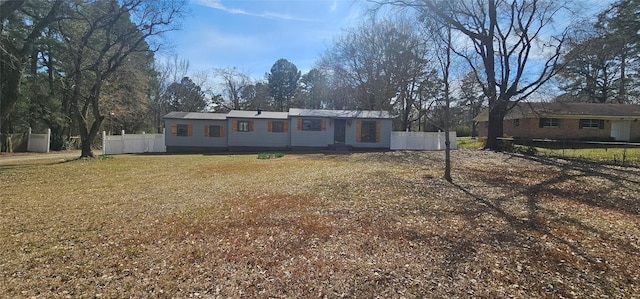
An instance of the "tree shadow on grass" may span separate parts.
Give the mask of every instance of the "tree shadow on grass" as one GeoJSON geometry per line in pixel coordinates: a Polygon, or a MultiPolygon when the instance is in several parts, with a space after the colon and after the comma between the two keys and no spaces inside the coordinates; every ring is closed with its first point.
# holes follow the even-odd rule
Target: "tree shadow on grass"
{"type": "MultiPolygon", "coordinates": [[[[482,215],[490,214],[507,223],[510,230],[510,239],[515,239],[525,244],[527,248],[546,248],[549,242],[558,248],[568,248],[572,256],[580,257],[564,270],[568,272],[564,275],[574,273],[576,269],[591,273],[600,273],[588,277],[607,295],[614,296],[619,293],[616,284],[632,281],[633,271],[626,263],[625,257],[634,257],[637,253],[638,247],[631,238],[618,237],[605,228],[593,226],[584,215],[577,216],[546,206],[554,206],[554,199],[561,199],[576,203],[575,209],[580,209],[582,203],[610,217],[610,213],[622,213],[634,217],[640,214],[639,181],[634,169],[621,168],[616,166],[585,163],[539,157],[511,157],[507,159],[524,158],[555,170],[555,175],[546,175],[536,182],[527,181],[527,177],[515,177],[518,173],[506,173],[499,169],[493,172],[488,168],[471,174],[470,183],[461,183],[453,182],[452,185],[472,199],[473,205],[462,208],[457,213],[476,225],[482,225],[478,219],[482,219],[482,215]],[[580,186],[588,183],[585,178],[602,183],[602,186],[580,186]],[[501,190],[498,197],[486,190],[487,185],[492,190],[501,190]],[[613,255],[600,255],[610,249],[613,255]],[[513,204],[521,207],[519,211],[514,211],[513,204]],[[629,196],[619,196],[620,192],[629,196]]],[[[489,238],[483,241],[503,243],[498,237],[504,232],[498,231],[488,232],[489,238]]],[[[603,215],[601,221],[608,221],[603,215]]],[[[600,217],[598,213],[590,217],[600,217]]]]}

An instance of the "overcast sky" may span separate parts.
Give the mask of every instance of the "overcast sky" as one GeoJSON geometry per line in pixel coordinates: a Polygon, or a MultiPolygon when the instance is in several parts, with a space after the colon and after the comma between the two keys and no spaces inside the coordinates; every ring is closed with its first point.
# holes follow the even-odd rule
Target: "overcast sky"
{"type": "Polygon", "coordinates": [[[343,29],[355,26],[359,23],[366,11],[360,2],[349,0],[241,0],[232,1],[212,0],[188,0],[190,13],[184,21],[182,31],[173,32],[167,36],[172,45],[172,51],[180,58],[190,61],[190,71],[207,71],[214,68],[235,67],[257,79],[263,79],[264,75],[278,59],[284,58],[293,63],[304,73],[310,70],[319,57],[343,29]]]}

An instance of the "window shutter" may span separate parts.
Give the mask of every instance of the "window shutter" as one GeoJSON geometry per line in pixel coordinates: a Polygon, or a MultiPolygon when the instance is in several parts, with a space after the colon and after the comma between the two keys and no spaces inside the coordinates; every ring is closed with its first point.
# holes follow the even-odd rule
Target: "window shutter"
{"type": "Polygon", "coordinates": [[[272,122],[270,119],[268,122],[268,132],[272,132],[272,122]]]}
{"type": "Polygon", "coordinates": [[[301,130],[302,132],[303,124],[302,118],[298,118],[297,128],[300,132],[301,130]]]}
{"type": "Polygon", "coordinates": [[[224,137],[225,130],[223,125],[219,126],[220,131],[219,134],[220,137],[224,137]]]}
{"type": "Polygon", "coordinates": [[[356,122],[356,140],[357,142],[361,142],[361,122],[362,121],[358,120],[356,122]]]}
{"type": "Polygon", "coordinates": [[[252,121],[249,121],[249,132],[252,132],[254,128],[254,121],[250,120],[252,121]]]}
{"type": "Polygon", "coordinates": [[[326,121],[327,120],[323,119],[321,121],[321,129],[322,131],[326,131],[326,121]]]}
{"type": "Polygon", "coordinates": [[[210,136],[209,132],[210,133],[209,131],[210,127],[209,125],[205,125],[204,128],[204,135],[205,137],[209,137],[210,136]]]}
{"type": "Polygon", "coordinates": [[[599,120],[599,129],[604,129],[604,120],[599,120]]]}
{"type": "Polygon", "coordinates": [[[171,127],[171,135],[175,135],[173,136],[177,135],[177,124],[172,124],[171,127]]]}
{"type": "Polygon", "coordinates": [[[543,128],[544,127],[543,122],[543,118],[540,118],[539,121],[539,128],[543,128]]]}
{"type": "Polygon", "coordinates": [[[232,129],[233,131],[237,131],[238,129],[238,121],[234,119],[232,122],[232,129]]]}
{"type": "Polygon", "coordinates": [[[187,136],[192,136],[193,133],[192,126],[190,123],[188,126],[188,131],[187,136]]]}
{"type": "Polygon", "coordinates": [[[380,142],[381,132],[381,121],[376,121],[376,141],[377,143],[380,142]]]}
{"type": "Polygon", "coordinates": [[[287,121],[283,121],[283,132],[288,132],[288,119],[287,121]]]}

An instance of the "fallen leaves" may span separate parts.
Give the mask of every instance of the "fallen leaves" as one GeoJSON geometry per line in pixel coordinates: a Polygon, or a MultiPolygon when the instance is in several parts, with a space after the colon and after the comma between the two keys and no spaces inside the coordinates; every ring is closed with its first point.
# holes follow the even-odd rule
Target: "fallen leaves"
{"type": "Polygon", "coordinates": [[[318,154],[288,154],[280,160],[256,160],[254,155],[222,155],[118,156],[113,159],[49,164],[12,165],[0,171],[0,296],[9,297],[228,297],[629,297],[640,293],[638,243],[640,232],[640,172],[634,168],[570,162],[559,159],[522,157],[484,151],[458,150],[452,153],[454,185],[442,180],[443,152],[385,152],[332,155],[318,154]],[[30,182],[42,182],[35,189],[30,182]]]}

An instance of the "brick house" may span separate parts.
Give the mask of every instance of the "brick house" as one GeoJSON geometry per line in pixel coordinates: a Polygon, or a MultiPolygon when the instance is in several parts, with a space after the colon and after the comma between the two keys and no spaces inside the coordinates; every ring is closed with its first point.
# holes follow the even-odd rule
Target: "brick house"
{"type": "MultiPolygon", "coordinates": [[[[533,103],[519,102],[507,114],[504,119],[503,126],[504,134],[515,137],[532,139],[596,140],[640,141],[640,105],[585,103],[549,103],[537,102],[533,103]]],[[[488,109],[474,119],[478,124],[479,136],[486,137],[488,125],[488,109]]]]}

